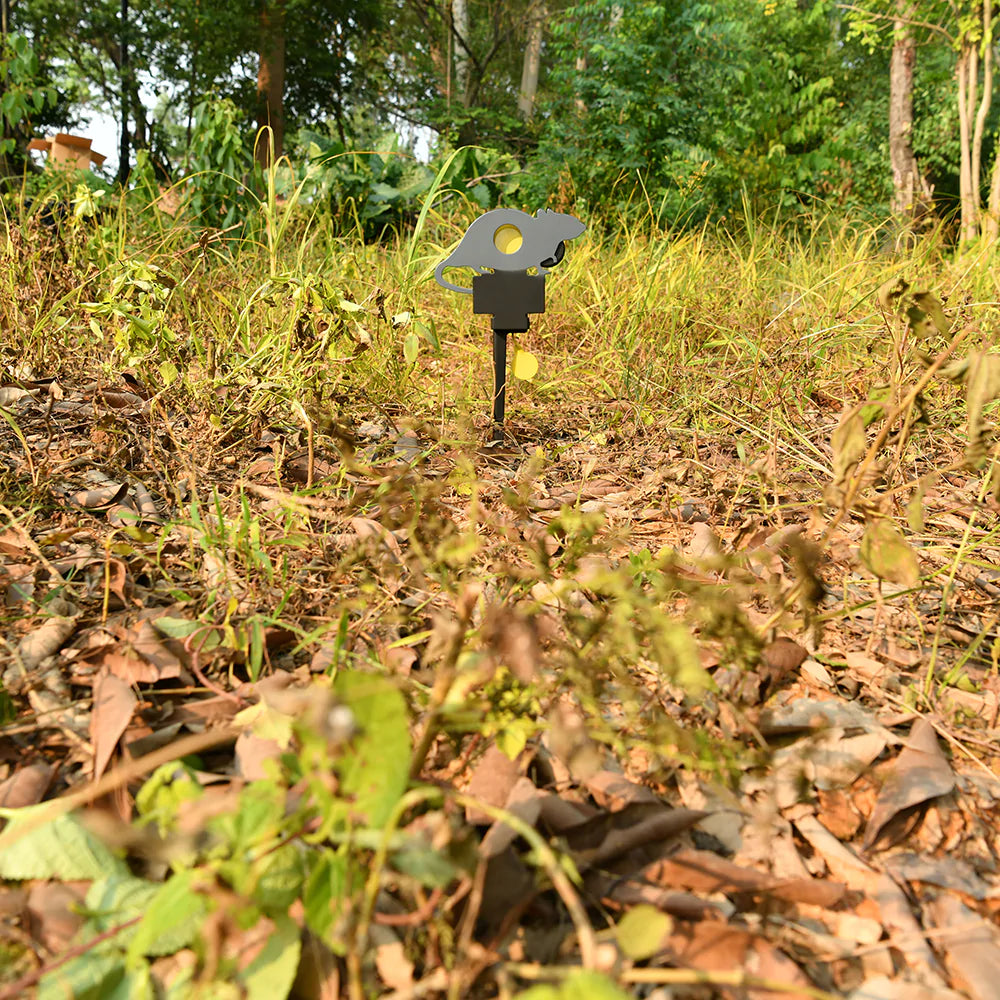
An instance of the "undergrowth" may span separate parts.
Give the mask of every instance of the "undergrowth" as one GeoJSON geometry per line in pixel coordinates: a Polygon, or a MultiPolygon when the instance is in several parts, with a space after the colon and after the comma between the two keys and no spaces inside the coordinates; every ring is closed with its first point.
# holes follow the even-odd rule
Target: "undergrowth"
{"type": "MultiPolygon", "coordinates": [[[[497,926],[478,944],[484,850],[469,815],[524,851],[537,886],[553,887],[572,935],[562,958],[609,973],[591,922],[615,923],[579,896],[583,857],[544,837],[525,815],[477,800],[456,778],[487,742],[515,761],[528,747],[545,746],[554,783],[575,781],[615,759],[661,787],[686,768],[729,786],[741,771],[766,766],[766,747],[740,730],[710,669],[755,670],[776,634],[813,635],[877,596],[837,597],[824,560],[841,524],[859,526],[861,559],[873,578],[902,592],[942,593],[993,534],[973,523],[934,571],[918,561],[924,494],[947,475],[979,468],[982,509],[991,498],[989,411],[1000,387],[992,346],[1000,273],[989,248],[956,255],[929,239],[912,257],[882,252],[876,234],[827,221],[804,234],[747,224],[737,233],[593,225],[549,278],[547,311],[515,345],[541,361],[536,379],[510,385],[507,446],[487,449],[490,384],[488,325],[431,281],[433,268],[473,215],[436,213],[430,198],[417,230],[377,244],[343,236],[312,207],[267,196],[241,236],[169,224],[127,199],[101,214],[78,190],[73,210],[55,230],[8,204],[0,294],[4,385],[47,400],[38,420],[5,395],[1,413],[21,452],[0,467],[5,527],[53,565],[76,532],[103,546],[97,571],[50,571],[23,609],[26,618],[54,614],[106,624],[115,610],[145,608],[158,636],[193,671],[196,690],[234,704],[224,723],[116,762],[103,777],[64,769],[53,801],[4,812],[0,872],[6,879],[88,880],[77,944],[27,977],[41,996],[312,996],[304,982],[338,972],[353,1000],[379,992],[402,953],[435,992],[465,997],[517,990],[509,976],[483,982],[505,938],[497,926]],[[51,522],[51,491],[74,469],[74,429],[60,430],[57,403],[87,385],[108,404],[83,430],[85,445],[115,477],[155,483],[158,517],[78,526],[51,522]],[[658,518],[686,525],[694,492],[717,523],[810,524],[778,550],[768,573],[738,553],[644,543],[640,523],[658,518]],[[250,738],[273,750],[215,791],[206,773],[232,773],[233,745],[250,738]],[[118,794],[131,800],[115,821],[74,811],[118,794]],[[116,606],[110,581],[117,560],[136,584],[116,606]]],[[[596,978],[529,990],[531,996],[620,996],[610,979],[596,978]]],[[[925,705],[945,678],[938,646],[909,702],[925,705]]],[[[173,696],[166,679],[143,696],[159,709],[173,696]]]]}

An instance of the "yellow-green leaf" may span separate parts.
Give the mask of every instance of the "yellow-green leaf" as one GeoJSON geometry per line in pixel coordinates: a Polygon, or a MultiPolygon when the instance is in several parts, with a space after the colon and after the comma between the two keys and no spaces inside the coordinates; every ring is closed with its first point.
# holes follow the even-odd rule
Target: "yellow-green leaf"
{"type": "Polygon", "coordinates": [[[843,415],[831,438],[833,454],[833,480],[836,485],[844,484],[858,462],[864,457],[867,447],[867,442],[861,408],[855,406],[843,415]]]}
{"type": "Polygon", "coordinates": [[[879,518],[867,524],[860,546],[860,556],[865,565],[880,579],[891,581],[906,587],[914,587],[919,583],[920,571],[917,556],[896,524],[887,518],[879,518]]]}
{"type": "Polygon", "coordinates": [[[615,928],[615,936],[619,947],[626,956],[634,960],[643,960],[649,958],[662,949],[664,939],[672,932],[673,924],[671,917],[653,906],[646,904],[640,904],[628,911],[615,928]]]}

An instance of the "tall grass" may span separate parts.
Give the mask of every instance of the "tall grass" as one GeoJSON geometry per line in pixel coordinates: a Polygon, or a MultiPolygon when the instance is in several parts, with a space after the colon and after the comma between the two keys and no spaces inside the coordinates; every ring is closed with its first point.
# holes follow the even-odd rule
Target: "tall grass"
{"type": "MultiPolygon", "coordinates": [[[[239,386],[244,406],[270,408],[275,400],[340,399],[357,421],[387,409],[446,429],[486,419],[491,386],[488,319],[472,315],[468,299],[442,291],[431,278],[433,266],[474,215],[470,207],[457,220],[434,209],[441,177],[431,190],[414,231],[372,245],[340,230],[325,211],[300,201],[301,184],[284,203],[276,194],[278,163],[268,172],[266,192],[244,239],[169,222],[152,207],[123,199],[97,220],[67,220],[56,234],[12,209],[2,230],[6,263],[0,283],[0,316],[9,353],[41,370],[56,357],[84,371],[170,361],[180,376],[163,391],[196,393],[210,407],[220,385],[239,386]],[[124,349],[110,334],[114,321],[92,324],[86,306],[110,294],[112,276],[125,260],[157,267],[165,283],[153,292],[159,326],[149,342],[124,349]],[[403,338],[413,328],[423,331],[417,362],[410,366],[403,357],[403,338]]],[[[747,215],[736,232],[707,227],[670,233],[646,222],[592,220],[589,232],[569,246],[566,261],[549,275],[547,311],[517,343],[540,357],[541,369],[533,382],[510,386],[511,424],[529,436],[576,432],[612,413],[630,412],[630,425],[740,431],[746,424],[761,426],[761,416],[793,441],[801,437],[804,401],[817,393],[844,401],[860,398],[893,360],[874,292],[897,275],[929,285],[962,314],[977,302],[978,316],[995,316],[1000,293],[991,249],[950,256],[939,240],[929,238],[905,256],[880,250],[877,230],[829,220],[808,230],[758,222],[747,215]]]]}

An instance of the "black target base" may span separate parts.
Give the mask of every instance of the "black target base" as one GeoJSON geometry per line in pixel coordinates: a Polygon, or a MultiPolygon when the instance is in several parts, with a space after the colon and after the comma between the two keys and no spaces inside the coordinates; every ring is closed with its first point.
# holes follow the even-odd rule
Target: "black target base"
{"type": "Polygon", "coordinates": [[[497,271],[475,276],[472,282],[474,314],[491,314],[493,335],[494,391],[492,417],[497,432],[501,431],[505,416],[506,373],[507,363],[507,334],[527,332],[530,326],[529,314],[536,314],[545,312],[545,275],[530,275],[526,272],[507,272],[497,271]]]}

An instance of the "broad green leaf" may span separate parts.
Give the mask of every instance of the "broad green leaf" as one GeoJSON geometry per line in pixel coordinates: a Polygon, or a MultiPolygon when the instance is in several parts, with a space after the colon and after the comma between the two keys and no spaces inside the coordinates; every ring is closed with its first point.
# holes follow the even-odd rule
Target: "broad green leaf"
{"type": "Polygon", "coordinates": [[[37,817],[52,808],[48,802],[20,809],[2,810],[0,814],[10,819],[2,837],[12,840],[0,853],[0,878],[10,880],[46,879],[65,880],[91,880],[126,871],[125,863],[71,814],[61,815],[18,836],[18,831],[37,821],[37,817]]]}
{"type": "Polygon", "coordinates": [[[171,945],[169,952],[185,946],[195,939],[200,931],[202,921],[208,910],[207,899],[192,888],[197,874],[194,870],[187,870],[174,875],[160,887],[145,909],[145,913],[128,948],[127,954],[130,965],[134,964],[144,955],[161,955],[161,941],[167,939],[171,945]]]}
{"type": "Polygon", "coordinates": [[[662,949],[664,940],[672,932],[673,924],[672,918],[652,905],[641,904],[632,908],[624,915],[615,928],[615,936],[619,947],[626,956],[637,961],[649,958],[662,949]]]}
{"type": "Polygon", "coordinates": [[[531,353],[520,349],[515,352],[513,368],[513,373],[515,377],[521,380],[532,380],[537,373],[539,366],[537,358],[531,353]]]}
{"type": "Polygon", "coordinates": [[[250,1000],[283,1000],[291,990],[298,967],[301,947],[299,928],[292,919],[286,915],[275,918],[275,929],[262,950],[245,970],[237,977],[246,990],[245,996],[250,1000]]]}
{"type": "Polygon", "coordinates": [[[873,386],[868,395],[868,402],[861,407],[860,413],[864,427],[868,427],[871,423],[887,414],[887,402],[891,399],[892,387],[887,384],[873,386]]]}
{"type": "Polygon", "coordinates": [[[860,546],[860,556],[865,565],[879,578],[900,584],[906,587],[914,587],[919,583],[920,569],[916,554],[894,522],[886,518],[879,518],[867,524],[860,546]]]}
{"type": "Polygon", "coordinates": [[[167,387],[171,386],[177,379],[179,375],[179,371],[176,365],[172,361],[164,360],[159,366],[159,372],[162,380],[167,387]]]}
{"type": "Polygon", "coordinates": [[[353,713],[358,733],[343,750],[343,755],[336,764],[340,779],[340,792],[351,804],[351,810],[370,826],[377,827],[384,825],[407,786],[411,753],[406,705],[400,691],[386,679],[367,673],[341,671],[334,682],[334,693],[353,713]]]}

